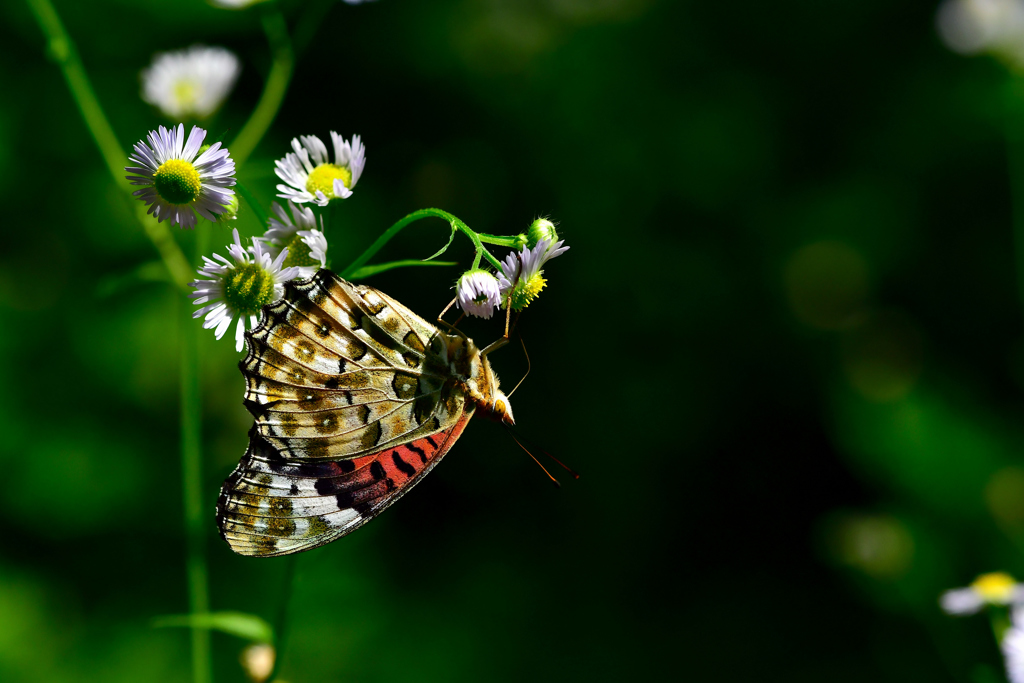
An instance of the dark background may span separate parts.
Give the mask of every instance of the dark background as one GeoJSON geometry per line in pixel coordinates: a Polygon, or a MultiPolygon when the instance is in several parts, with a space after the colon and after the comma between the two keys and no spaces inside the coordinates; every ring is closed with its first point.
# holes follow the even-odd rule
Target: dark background
{"type": "MultiPolygon", "coordinates": [[[[335,265],[345,264],[391,223],[417,207],[444,207],[480,231],[513,234],[542,214],[554,218],[572,250],[546,267],[549,287],[521,319],[533,371],[512,400],[522,430],[583,473],[557,491],[497,425],[475,420],[440,469],[368,528],[299,559],[285,681],[620,680],[644,675],[698,681],[997,681],[1002,667],[985,617],[951,620],[938,609],[938,594],[994,569],[1024,574],[1024,356],[1006,143],[1008,70],[992,59],[953,55],[935,36],[935,3],[885,0],[709,3],[647,0],[382,0],[358,7],[334,6],[300,60],[281,114],[240,177],[267,205],[274,196],[272,165],[296,134],[360,133],[368,146],[368,168],[341,215],[345,231],[330,246],[335,265]]],[[[178,439],[178,319],[186,313],[169,285],[123,277],[156,255],[110,177],[25,4],[5,2],[0,23],[0,466],[0,679],[7,681],[185,681],[189,674],[188,636],[183,630],[150,628],[152,617],[187,610],[178,439]]],[[[165,119],[138,98],[138,73],[156,52],[201,42],[226,46],[244,61],[238,87],[210,130],[234,136],[258,98],[270,59],[256,9],[232,13],[191,1],[55,0],[125,150],[165,119]]],[[[218,486],[243,453],[249,424],[232,342],[203,337],[204,450],[213,608],[275,616],[281,593],[282,561],[237,558],[216,535],[212,512],[218,486]]],[[[397,270],[368,280],[430,319],[450,300],[455,268],[397,270]]],[[[423,258],[448,238],[443,221],[410,227],[380,258],[423,258]]],[[[239,639],[214,634],[216,680],[242,680],[239,639]]],[[[527,364],[514,345],[492,359],[509,387],[527,364]]],[[[501,334],[497,322],[474,321],[466,329],[482,344],[501,334]]],[[[472,253],[462,239],[448,252],[467,267],[472,253]]],[[[229,231],[200,222],[220,251],[229,231]]],[[[239,230],[253,236],[260,228],[244,208],[239,230]]],[[[302,2],[283,5],[293,26],[302,2]]],[[[195,235],[179,233],[189,254],[195,235]]]]}

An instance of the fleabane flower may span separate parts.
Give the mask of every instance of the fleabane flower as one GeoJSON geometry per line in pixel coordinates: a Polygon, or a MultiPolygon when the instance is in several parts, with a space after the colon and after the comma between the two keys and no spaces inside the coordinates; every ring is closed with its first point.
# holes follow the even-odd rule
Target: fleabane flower
{"type": "Polygon", "coordinates": [[[457,282],[457,298],[460,308],[468,314],[485,319],[490,319],[494,311],[500,304],[499,281],[492,273],[479,269],[473,269],[463,274],[457,282]]]}
{"type": "Polygon", "coordinates": [[[277,175],[285,183],[277,185],[279,196],[299,204],[312,202],[325,207],[331,200],[348,198],[363,172],[365,164],[365,148],[358,135],[353,136],[351,144],[335,132],[330,132],[334,154],[333,163],[324,144],[317,136],[302,136],[291,141],[293,151],[275,162],[277,175]]]}
{"type": "Polygon", "coordinates": [[[197,221],[196,213],[212,222],[230,206],[234,191],[229,188],[235,184],[235,165],[227,149],[217,142],[199,155],[206,131],[194,125],[186,141],[183,124],[169,130],[161,126],[147,135],[148,143],[141,141],[134,145],[134,153],[129,158],[136,166],[125,166],[129,183],[145,187],[132,193],[149,206],[147,213],[154,215],[161,222],[168,219],[184,228],[194,228],[197,221]]]}
{"type": "Polygon", "coordinates": [[[986,605],[1009,605],[1024,604],[1024,584],[1019,584],[1008,574],[1000,572],[981,574],[968,587],[949,590],[942,594],[940,601],[943,610],[952,615],[969,615],[977,612],[986,605]]]}
{"type": "Polygon", "coordinates": [[[202,119],[210,115],[220,107],[235,84],[240,70],[240,63],[235,54],[223,48],[194,45],[186,49],[156,54],[150,67],[142,70],[142,98],[148,103],[157,107],[167,116],[175,119],[190,118],[202,119]]]}
{"type": "Polygon", "coordinates": [[[209,279],[199,279],[189,284],[197,290],[190,294],[194,304],[204,306],[193,313],[194,319],[204,316],[203,329],[214,329],[216,338],[221,339],[237,317],[235,333],[236,351],[242,351],[247,319],[250,329],[258,325],[258,316],[261,308],[284,296],[284,283],[298,276],[298,269],[282,267],[288,253],[286,248],[273,260],[257,240],[248,251],[241,245],[238,230],[233,229],[234,243],[228,246],[230,260],[215,253],[212,259],[203,256],[204,266],[198,270],[199,275],[209,279]]]}
{"type": "Polygon", "coordinates": [[[535,300],[546,284],[542,268],[546,262],[564,253],[570,247],[562,246],[565,240],[554,242],[549,239],[542,239],[533,247],[523,247],[520,252],[510,253],[502,263],[502,273],[498,276],[500,287],[500,296],[503,303],[507,301],[511,292],[511,307],[519,312],[535,300]]]}
{"type": "Polygon", "coordinates": [[[291,213],[291,218],[282,206],[274,202],[271,208],[276,217],[269,218],[269,228],[263,236],[254,240],[264,243],[267,250],[275,260],[283,250],[287,250],[288,254],[283,263],[283,267],[297,267],[300,277],[308,278],[315,274],[317,270],[326,266],[327,241],[321,229],[317,229],[317,221],[311,209],[307,207],[297,207],[290,201],[286,203],[291,213]]]}

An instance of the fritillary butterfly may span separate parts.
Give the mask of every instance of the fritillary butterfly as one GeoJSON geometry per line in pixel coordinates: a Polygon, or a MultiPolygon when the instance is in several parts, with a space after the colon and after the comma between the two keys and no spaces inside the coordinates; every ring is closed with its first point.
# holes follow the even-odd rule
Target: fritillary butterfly
{"type": "Polygon", "coordinates": [[[248,449],[235,470],[224,482],[217,504],[217,521],[222,536],[238,554],[262,557],[284,555],[318,547],[354,531],[395,502],[425,476],[451,448],[475,412],[512,423],[511,410],[485,355],[469,338],[457,331],[444,332],[375,288],[346,282],[328,270],[320,270],[313,278],[289,282],[283,299],[264,308],[262,322],[246,336],[248,352],[240,367],[246,382],[245,405],[255,418],[248,449]]]}

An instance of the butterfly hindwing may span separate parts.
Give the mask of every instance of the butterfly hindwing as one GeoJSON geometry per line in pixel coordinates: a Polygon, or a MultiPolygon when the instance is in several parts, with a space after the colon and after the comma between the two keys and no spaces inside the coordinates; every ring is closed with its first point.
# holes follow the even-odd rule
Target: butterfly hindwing
{"type": "Polygon", "coordinates": [[[282,458],[268,441],[254,432],[245,456],[223,486],[217,508],[218,525],[224,538],[236,553],[252,556],[277,556],[311,549],[350,533],[380,513],[408,491],[442,459],[460,435],[472,414],[471,410],[446,430],[364,456],[329,462],[289,462],[282,458]]]}

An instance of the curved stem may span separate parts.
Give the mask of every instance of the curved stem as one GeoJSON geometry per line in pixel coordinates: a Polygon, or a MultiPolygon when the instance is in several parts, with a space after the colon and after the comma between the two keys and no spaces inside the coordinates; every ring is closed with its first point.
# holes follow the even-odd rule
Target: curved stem
{"type": "MultiPolygon", "coordinates": [[[[114,182],[124,190],[130,192],[132,187],[126,179],[124,169],[127,159],[114,133],[92,88],[85,70],[75,47],[50,0],[26,0],[47,40],[49,55],[60,67],[72,96],[80,111],[87,128],[95,141],[114,182]]],[[[146,214],[144,208],[137,204],[138,215],[145,232],[156,248],[176,285],[186,291],[191,278],[191,269],[180,248],[173,238],[167,225],[146,214]]]]}
{"type": "Polygon", "coordinates": [[[471,229],[461,220],[448,212],[435,208],[419,209],[404,217],[390,227],[354,261],[341,272],[341,277],[346,278],[363,265],[371,258],[406,226],[420,219],[431,217],[443,218],[452,226],[466,235],[472,241],[479,258],[481,254],[491,265],[500,270],[501,264],[483,245],[477,233],[471,229]]]}
{"type": "Polygon", "coordinates": [[[276,116],[284,99],[294,69],[294,56],[285,21],[280,11],[275,8],[266,10],[262,17],[262,23],[273,53],[273,60],[261,98],[250,117],[229,148],[237,168],[242,167],[257,146],[276,116]]]}

